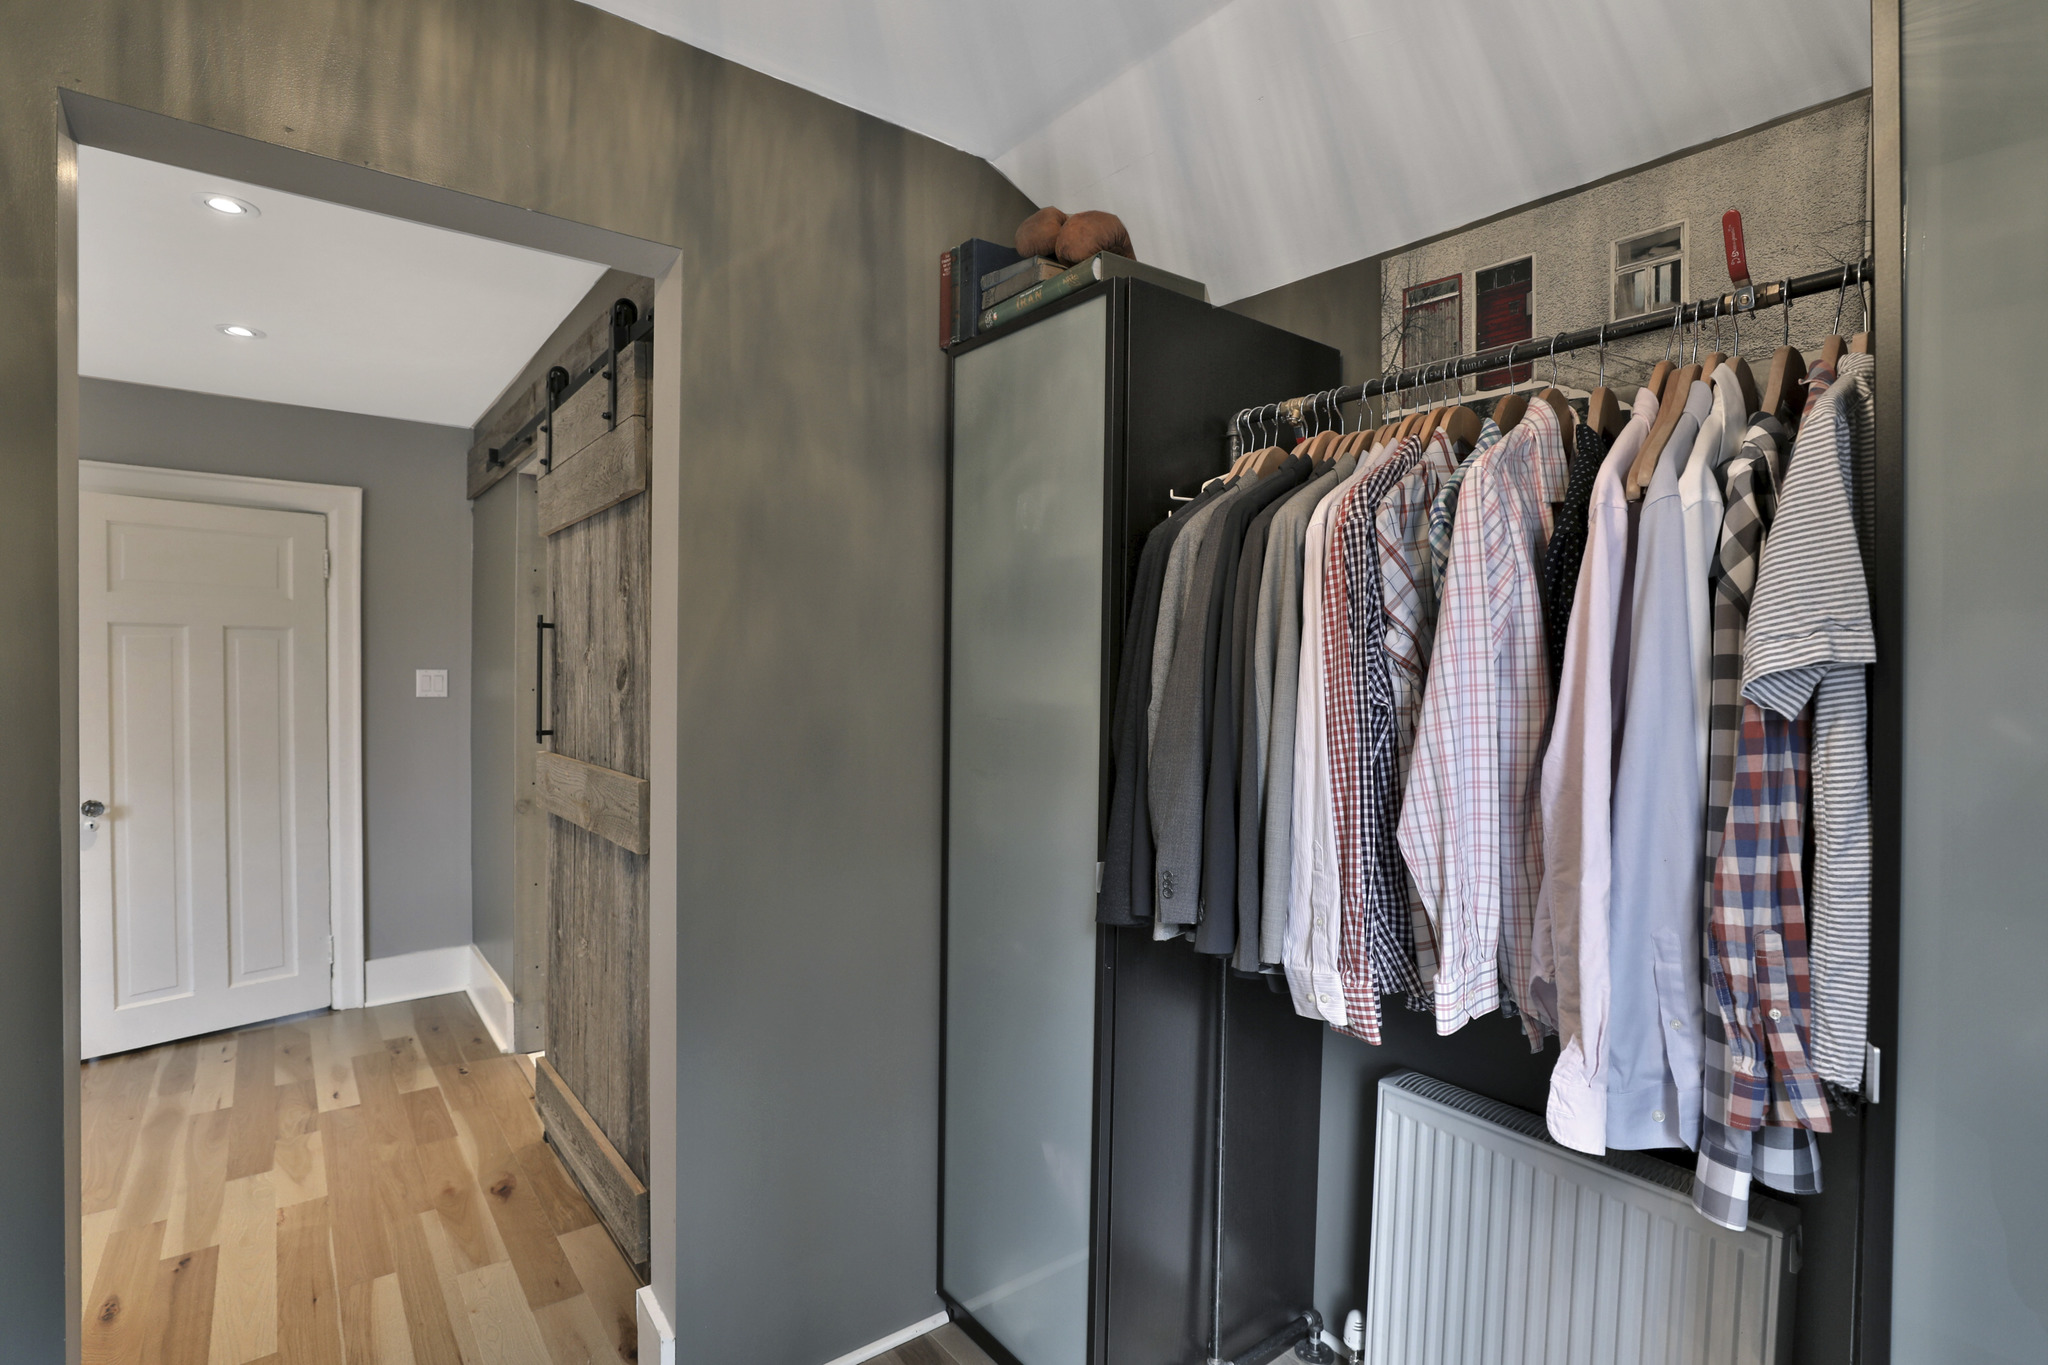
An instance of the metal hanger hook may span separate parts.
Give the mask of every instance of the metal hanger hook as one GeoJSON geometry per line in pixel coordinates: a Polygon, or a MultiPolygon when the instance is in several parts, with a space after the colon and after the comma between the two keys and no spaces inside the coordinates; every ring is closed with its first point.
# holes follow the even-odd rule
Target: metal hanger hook
{"type": "Polygon", "coordinates": [[[1840,283],[1838,287],[1837,305],[1835,310],[1832,331],[1832,335],[1840,335],[1841,327],[1841,319],[1850,271],[1849,263],[1844,263],[1840,283]]]}
{"type": "Polygon", "coordinates": [[[1599,327],[1598,352],[1598,378],[1596,387],[1605,387],[1605,373],[1606,351],[1605,330],[1606,324],[1604,320],[1599,327]]]}
{"type": "Polygon", "coordinates": [[[1549,355],[1551,368],[1550,386],[1554,388],[1558,387],[1558,378],[1556,352],[1558,341],[1565,333],[1561,332],[1554,335],[1551,342],[1549,355]]]}
{"type": "Polygon", "coordinates": [[[1790,280],[1787,278],[1781,282],[1780,301],[1783,314],[1783,345],[1789,347],[1790,343],[1790,317],[1792,306],[1792,297],[1789,290],[1790,280]]]}

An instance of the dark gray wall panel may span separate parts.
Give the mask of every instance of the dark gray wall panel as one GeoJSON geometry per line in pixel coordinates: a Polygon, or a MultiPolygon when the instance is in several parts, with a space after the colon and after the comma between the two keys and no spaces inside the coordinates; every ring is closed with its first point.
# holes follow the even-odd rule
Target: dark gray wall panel
{"type": "Polygon", "coordinates": [[[682,602],[680,1045],[682,1262],[676,1283],[660,1286],[690,1360],[745,1353],[770,1365],[814,1365],[931,1313],[936,1219],[937,869],[943,370],[934,342],[936,254],[972,233],[1003,239],[1032,207],[987,164],[567,0],[85,0],[12,9],[0,66],[0,413],[0,707],[24,723],[0,775],[0,859],[0,1024],[8,1039],[0,1136],[0,1360],[57,1360],[65,1319],[61,1125],[76,1088],[64,1063],[58,712],[57,437],[56,91],[60,86],[360,167],[684,249],[686,276],[682,602]]]}

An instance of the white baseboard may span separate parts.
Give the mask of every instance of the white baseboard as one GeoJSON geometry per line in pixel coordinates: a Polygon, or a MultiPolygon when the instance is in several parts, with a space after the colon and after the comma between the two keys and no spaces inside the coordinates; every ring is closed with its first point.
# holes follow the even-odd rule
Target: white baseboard
{"type": "Polygon", "coordinates": [[[513,996],[475,944],[466,944],[368,960],[365,971],[365,1005],[379,1005],[449,994],[466,993],[500,1050],[512,1052],[513,996]]]}
{"type": "Polygon", "coordinates": [[[944,1310],[926,1319],[908,1326],[832,1360],[826,1365],[857,1365],[888,1352],[905,1343],[945,1325],[950,1319],[944,1310]]]}
{"type": "Polygon", "coordinates": [[[638,1359],[642,1365],[676,1365],[676,1337],[656,1298],[652,1286],[642,1286],[636,1293],[636,1314],[638,1322],[638,1359]]]}
{"type": "Polygon", "coordinates": [[[474,951],[471,945],[464,944],[372,959],[365,963],[365,1006],[394,1003],[446,994],[466,992],[470,984],[474,951]]]}
{"type": "Polygon", "coordinates": [[[501,1051],[512,1052],[514,1005],[513,995],[479,948],[472,943],[470,950],[472,960],[470,978],[465,989],[482,1021],[501,1051]]]}

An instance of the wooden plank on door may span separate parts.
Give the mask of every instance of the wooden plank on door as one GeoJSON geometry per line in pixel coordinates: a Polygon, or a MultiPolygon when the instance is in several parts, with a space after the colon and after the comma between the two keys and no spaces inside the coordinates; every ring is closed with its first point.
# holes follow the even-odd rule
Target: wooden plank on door
{"type": "Polygon", "coordinates": [[[647,1171],[647,859],[562,820],[552,819],[550,1010],[548,1058],[558,1076],[644,1181],[647,1171]]]}
{"type": "Polygon", "coordinates": [[[536,784],[543,805],[550,812],[635,853],[649,852],[649,811],[650,785],[647,780],[555,753],[542,752],[536,756],[536,784]]]}
{"type": "Polygon", "coordinates": [[[535,1098],[549,1139],[590,1200],[607,1230],[637,1266],[646,1264],[650,1256],[648,1190],[588,1112],[569,1091],[544,1057],[537,1065],[535,1098]]]}
{"type": "Polygon", "coordinates": [[[553,470],[536,479],[542,534],[551,535],[647,491],[650,476],[651,458],[646,418],[633,416],[596,440],[571,459],[557,461],[553,470]]]}

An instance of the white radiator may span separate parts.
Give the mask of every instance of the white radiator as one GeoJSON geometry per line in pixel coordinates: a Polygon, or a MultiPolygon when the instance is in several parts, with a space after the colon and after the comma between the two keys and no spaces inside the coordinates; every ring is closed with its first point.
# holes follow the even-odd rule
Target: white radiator
{"type": "Polygon", "coordinates": [[[1551,1142],[1538,1117],[1407,1070],[1380,1081],[1364,1363],[1385,1365],[1783,1365],[1790,1360],[1790,1326],[1798,1255],[1797,1210],[1752,1196],[1747,1232],[1732,1232],[1700,1217],[1691,1206],[1691,1173],[1630,1152],[1592,1159],[1551,1142]]]}

